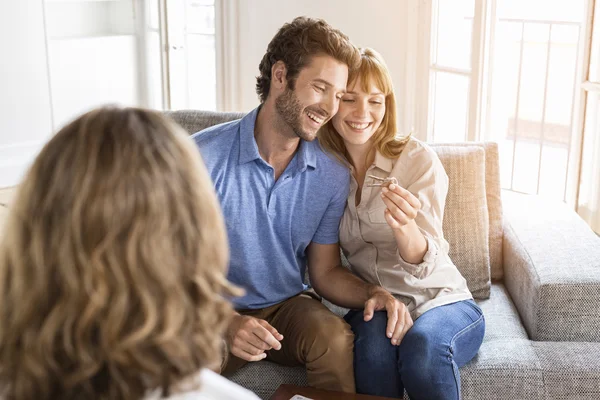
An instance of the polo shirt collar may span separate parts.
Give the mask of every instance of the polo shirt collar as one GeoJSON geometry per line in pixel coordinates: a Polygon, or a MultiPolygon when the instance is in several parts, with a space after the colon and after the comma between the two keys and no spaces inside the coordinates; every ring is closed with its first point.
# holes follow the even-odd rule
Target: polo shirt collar
{"type": "Polygon", "coordinates": [[[257,144],[254,135],[254,129],[256,120],[260,106],[259,106],[242,118],[240,122],[240,131],[239,140],[240,144],[239,157],[239,164],[244,164],[257,159],[261,159],[257,144]]]}
{"type": "Polygon", "coordinates": [[[311,142],[306,141],[301,139],[300,144],[298,151],[296,155],[298,162],[298,166],[300,170],[304,170],[308,167],[315,169],[317,166],[317,161],[316,152],[319,151],[318,147],[319,145],[317,139],[311,142]]]}

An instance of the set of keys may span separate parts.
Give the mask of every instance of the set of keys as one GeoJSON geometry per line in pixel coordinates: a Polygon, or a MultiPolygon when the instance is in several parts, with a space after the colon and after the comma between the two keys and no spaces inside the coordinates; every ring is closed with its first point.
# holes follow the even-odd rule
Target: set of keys
{"type": "Polygon", "coordinates": [[[398,180],[394,177],[382,178],[372,175],[368,175],[368,179],[369,178],[376,182],[367,183],[367,187],[388,187],[392,184],[398,185],[398,180]]]}

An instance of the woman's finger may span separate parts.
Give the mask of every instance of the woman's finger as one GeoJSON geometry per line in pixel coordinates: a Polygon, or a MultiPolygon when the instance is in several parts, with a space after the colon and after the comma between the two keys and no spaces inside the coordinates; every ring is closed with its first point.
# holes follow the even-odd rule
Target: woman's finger
{"type": "Polygon", "coordinates": [[[391,200],[399,209],[411,219],[415,218],[418,210],[413,207],[407,200],[393,191],[387,190],[382,190],[382,198],[387,198],[391,200]]]}
{"type": "Polygon", "coordinates": [[[397,230],[403,228],[404,225],[400,224],[391,214],[387,208],[384,212],[384,216],[388,224],[392,229],[396,229],[397,230]]]}
{"type": "Polygon", "coordinates": [[[394,184],[392,184],[388,186],[389,190],[397,194],[403,198],[413,207],[417,209],[417,210],[421,208],[421,204],[417,197],[409,191],[406,189],[401,187],[401,186],[394,184]]]}
{"type": "Polygon", "coordinates": [[[384,197],[383,199],[384,203],[387,207],[387,211],[390,213],[392,217],[402,225],[406,225],[410,220],[406,214],[394,203],[389,199],[384,197]]]}

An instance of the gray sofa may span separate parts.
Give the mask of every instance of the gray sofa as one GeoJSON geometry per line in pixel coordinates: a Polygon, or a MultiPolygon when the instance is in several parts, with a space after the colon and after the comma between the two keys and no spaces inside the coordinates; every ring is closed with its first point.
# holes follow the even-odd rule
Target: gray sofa
{"type": "MultiPolygon", "coordinates": [[[[452,250],[451,257],[463,274],[483,311],[487,322],[485,338],[477,357],[460,370],[463,399],[600,399],[600,240],[576,214],[562,203],[553,203],[539,198],[500,191],[497,147],[493,144],[460,143],[434,146],[451,180],[444,219],[444,231],[452,250]]],[[[283,383],[306,385],[306,374],[302,367],[283,367],[264,360],[242,368],[231,379],[266,399],[283,383]]],[[[178,111],[166,113],[191,134],[206,127],[240,117],[242,114],[193,111],[178,111]]],[[[329,305],[336,312],[342,316],[345,310],[329,305]]]]}

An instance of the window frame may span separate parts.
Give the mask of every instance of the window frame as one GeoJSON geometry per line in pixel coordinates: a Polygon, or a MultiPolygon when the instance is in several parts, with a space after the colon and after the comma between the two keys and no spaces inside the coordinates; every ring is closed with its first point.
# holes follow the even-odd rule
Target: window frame
{"type": "MultiPolygon", "coordinates": [[[[434,12],[440,0],[419,0],[416,55],[417,61],[415,104],[414,110],[416,123],[416,137],[422,141],[434,142],[432,104],[434,100],[433,73],[438,71],[470,77],[470,84],[468,103],[467,128],[464,141],[488,141],[493,140],[491,133],[491,112],[492,100],[491,85],[493,73],[494,49],[497,15],[497,0],[475,0],[473,26],[471,40],[471,70],[462,70],[432,64],[436,32],[434,12]]],[[[577,60],[573,101],[570,143],[568,154],[566,181],[563,199],[570,207],[575,208],[579,200],[583,138],[585,115],[586,96],[589,91],[600,92],[600,82],[592,82],[588,80],[593,19],[595,9],[597,18],[600,18],[600,4],[595,0],[586,0],[587,18],[582,24],[577,52],[577,60]]],[[[539,177],[541,169],[538,173],[538,192],[539,190],[539,177]]],[[[514,174],[514,158],[512,182],[514,174]]],[[[600,37],[600,22],[598,28],[600,37]]]]}

